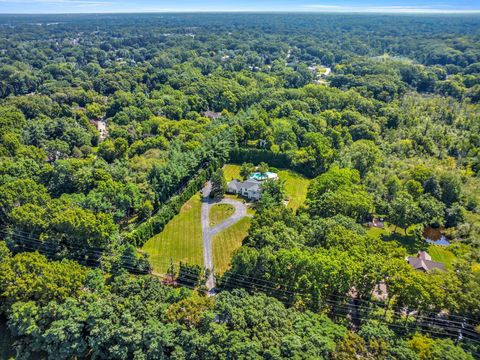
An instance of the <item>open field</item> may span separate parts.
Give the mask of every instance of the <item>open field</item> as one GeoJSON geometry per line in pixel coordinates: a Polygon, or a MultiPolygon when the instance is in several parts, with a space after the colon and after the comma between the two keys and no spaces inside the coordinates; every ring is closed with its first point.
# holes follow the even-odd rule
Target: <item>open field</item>
{"type": "MultiPolygon", "coordinates": [[[[161,233],[156,235],[147,241],[142,250],[148,254],[155,273],[166,273],[171,260],[176,264],[184,262],[203,266],[201,215],[201,196],[197,193],[183,206],[179,214],[172,219],[161,233]]],[[[245,218],[216,235],[212,238],[213,254],[215,271],[221,273],[228,268],[233,252],[241,246],[243,239],[247,236],[251,218],[245,218]]],[[[279,170],[279,177],[285,181],[287,195],[290,200],[288,206],[295,210],[304,203],[310,180],[290,170],[279,170]]],[[[230,205],[220,204],[212,207],[209,218],[210,226],[214,226],[227,219],[233,213],[233,209],[230,205]]],[[[229,164],[224,167],[224,171],[227,181],[240,177],[240,166],[229,164]]],[[[251,208],[246,211],[252,216],[255,212],[251,208]]],[[[237,195],[226,195],[232,197],[241,200],[237,195]]]]}
{"type": "Polygon", "coordinates": [[[228,268],[234,251],[241,247],[243,239],[247,236],[250,225],[250,217],[246,217],[235,224],[215,235],[212,240],[213,253],[214,269],[215,273],[224,273],[228,268]]]}
{"type": "Polygon", "coordinates": [[[405,247],[409,255],[416,255],[419,250],[424,250],[432,256],[432,260],[444,263],[447,269],[450,269],[452,264],[456,257],[452,252],[447,249],[449,248],[431,244],[424,243],[421,249],[416,248],[417,244],[415,242],[413,237],[407,229],[407,234],[406,236],[403,229],[398,228],[396,232],[394,232],[394,226],[390,224],[385,223],[386,227],[383,229],[372,227],[367,230],[367,235],[373,238],[378,238],[385,241],[397,241],[401,246],[405,247]]]}
{"type": "Polygon", "coordinates": [[[161,273],[165,273],[168,268],[171,258],[175,264],[181,262],[186,262],[190,264],[195,264],[203,266],[202,240],[201,217],[201,198],[198,192],[184,204],[180,212],[167,224],[162,232],[149,239],[142,249],[151,256],[149,258],[155,272],[161,273]]]}
{"type": "Polygon", "coordinates": [[[235,209],[232,205],[228,204],[216,204],[211,207],[209,215],[209,226],[212,227],[220,223],[228,218],[235,213],[235,209]]]}
{"type": "MultiPolygon", "coordinates": [[[[289,199],[288,207],[296,211],[305,201],[310,180],[299,174],[293,171],[289,170],[279,170],[278,174],[280,179],[285,180],[286,193],[289,199]]],[[[240,172],[240,165],[232,164],[228,164],[224,166],[224,175],[227,181],[227,182],[236,179],[241,179],[240,172]]]]}

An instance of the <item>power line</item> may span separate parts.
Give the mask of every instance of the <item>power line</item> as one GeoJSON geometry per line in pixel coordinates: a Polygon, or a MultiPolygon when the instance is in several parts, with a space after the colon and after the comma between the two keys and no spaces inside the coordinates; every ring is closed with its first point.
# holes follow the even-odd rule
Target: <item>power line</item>
{"type": "MultiPolygon", "coordinates": [[[[463,320],[463,322],[424,316],[417,314],[412,316],[415,320],[415,328],[421,327],[425,331],[443,336],[456,337],[460,331],[468,340],[479,344],[478,337],[472,325],[465,322],[468,320],[475,321],[466,317],[455,316],[463,320]],[[441,329],[444,333],[433,330],[432,326],[441,329]]],[[[227,287],[231,286],[263,291],[272,293],[278,296],[282,294],[286,300],[298,295],[302,296],[311,295],[306,292],[292,291],[286,288],[284,284],[251,276],[229,272],[220,279],[220,283],[227,287]]],[[[362,320],[370,318],[352,314],[352,309],[370,312],[377,310],[385,310],[384,307],[379,306],[377,302],[369,301],[362,299],[354,299],[329,293],[327,298],[324,297],[320,302],[330,306],[330,311],[335,315],[340,315],[339,308],[348,311],[350,317],[362,320]],[[347,299],[368,304],[364,305],[359,304],[349,305],[345,304],[347,299]],[[329,297],[338,299],[336,301],[328,299],[329,297]],[[370,307],[373,303],[374,308],[370,307]]],[[[34,251],[42,251],[50,255],[54,255],[58,254],[58,250],[50,243],[22,235],[17,234],[13,234],[4,230],[0,230],[1,232],[21,241],[21,246],[34,251]],[[43,246],[40,250],[38,246],[43,246]]],[[[180,267],[179,272],[179,285],[194,289],[195,284],[199,282],[202,276],[198,272],[190,270],[186,267],[180,267]],[[181,280],[186,280],[194,283],[193,285],[181,280]]],[[[83,248],[69,244],[62,244],[62,247],[79,249],[92,255],[101,258],[104,254],[100,248],[83,248]]],[[[128,261],[122,261],[121,267],[133,273],[141,273],[136,265],[128,261]]],[[[389,326],[405,329],[408,325],[403,326],[389,322],[383,319],[383,322],[389,326]]],[[[90,260],[73,254],[69,254],[70,258],[83,262],[90,260]]],[[[405,314],[392,309],[388,311],[401,317],[405,314]]],[[[164,264],[170,265],[173,263],[165,259],[164,264]]],[[[125,260],[132,257],[127,256],[122,260],[125,260]]],[[[165,279],[165,275],[161,278],[165,279]]]]}
{"type": "MultiPolygon", "coordinates": [[[[106,256],[116,256],[112,253],[106,253],[99,248],[84,248],[70,244],[61,243],[58,248],[54,244],[26,236],[10,233],[0,229],[1,232],[9,236],[14,240],[18,240],[14,243],[19,246],[28,248],[29,250],[43,252],[49,254],[49,256],[54,257],[59,254],[59,250],[72,249],[79,251],[88,258],[80,257],[78,254],[72,253],[67,254],[67,258],[78,260],[84,263],[90,261],[99,262],[102,257],[106,256]]],[[[149,273],[145,271],[139,268],[139,264],[131,261],[132,260],[137,260],[131,256],[120,254],[120,259],[123,263],[123,267],[132,272],[139,273],[149,273]]]]}

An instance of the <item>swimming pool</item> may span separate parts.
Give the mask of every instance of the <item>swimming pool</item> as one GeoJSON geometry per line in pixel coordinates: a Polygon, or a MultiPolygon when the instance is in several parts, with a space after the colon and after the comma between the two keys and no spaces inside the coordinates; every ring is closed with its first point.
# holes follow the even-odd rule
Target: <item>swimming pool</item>
{"type": "Polygon", "coordinates": [[[275,179],[278,177],[276,173],[270,172],[261,173],[259,172],[255,172],[250,174],[249,178],[252,179],[259,181],[270,179],[275,179]]]}

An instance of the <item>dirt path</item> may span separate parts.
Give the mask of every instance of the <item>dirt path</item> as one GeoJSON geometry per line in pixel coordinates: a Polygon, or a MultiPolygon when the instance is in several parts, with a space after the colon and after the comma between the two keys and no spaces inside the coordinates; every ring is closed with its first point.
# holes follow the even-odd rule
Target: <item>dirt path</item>
{"type": "Polygon", "coordinates": [[[209,270],[209,275],[206,285],[210,293],[215,286],[215,282],[213,274],[214,268],[213,263],[212,240],[213,236],[236,223],[246,216],[247,216],[247,206],[242,202],[237,200],[225,198],[219,201],[210,198],[209,196],[211,188],[210,182],[208,182],[202,190],[202,195],[203,195],[201,212],[202,234],[203,244],[204,266],[206,270],[209,270]],[[235,212],[227,219],[213,227],[210,227],[209,216],[210,210],[212,206],[217,204],[230,204],[235,208],[235,212]]]}

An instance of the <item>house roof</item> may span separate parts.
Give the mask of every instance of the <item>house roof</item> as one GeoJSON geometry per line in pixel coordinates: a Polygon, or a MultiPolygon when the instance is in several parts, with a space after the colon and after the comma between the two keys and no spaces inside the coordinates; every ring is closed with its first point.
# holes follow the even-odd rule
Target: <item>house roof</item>
{"type": "Polygon", "coordinates": [[[204,116],[212,119],[216,119],[223,115],[222,114],[221,112],[207,111],[205,111],[201,114],[204,116]]]}
{"type": "Polygon", "coordinates": [[[227,184],[227,186],[228,188],[235,189],[239,190],[241,188],[241,184],[242,184],[239,180],[235,179],[231,181],[227,184]]]}
{"type": "Polygon", "coordinates": [[[417,255],[418,258],[425,260],[432,260],[431,256],[425,251],[419,251],[417,255]]]}
{"type": "Polygon", "coordinates": [[[245,180],[242,184],[241,182],[241,187],[246,189],[249,190],[259,190],[262,183],[256,180],[251,179],[246,181],[245,180]]]}
{"type": "Polygon", "coordinates": [[[228,188],[233,189],[239,190],[243,189],[255,191],[259,191],[261,187],[261,182],[256,180],[251,179],[243,182],[240,181],[235,179],[235,180],[230,181],[227,185],[228,188]]]}
{"type": "Polygon", "coordinates": [[[428,260],[414,256],[411,256],[407,258],[408,263],[416,270],[429,271],[433,269],[445,270],[445,267],[443,263],[430,260],[428,260]]]}

